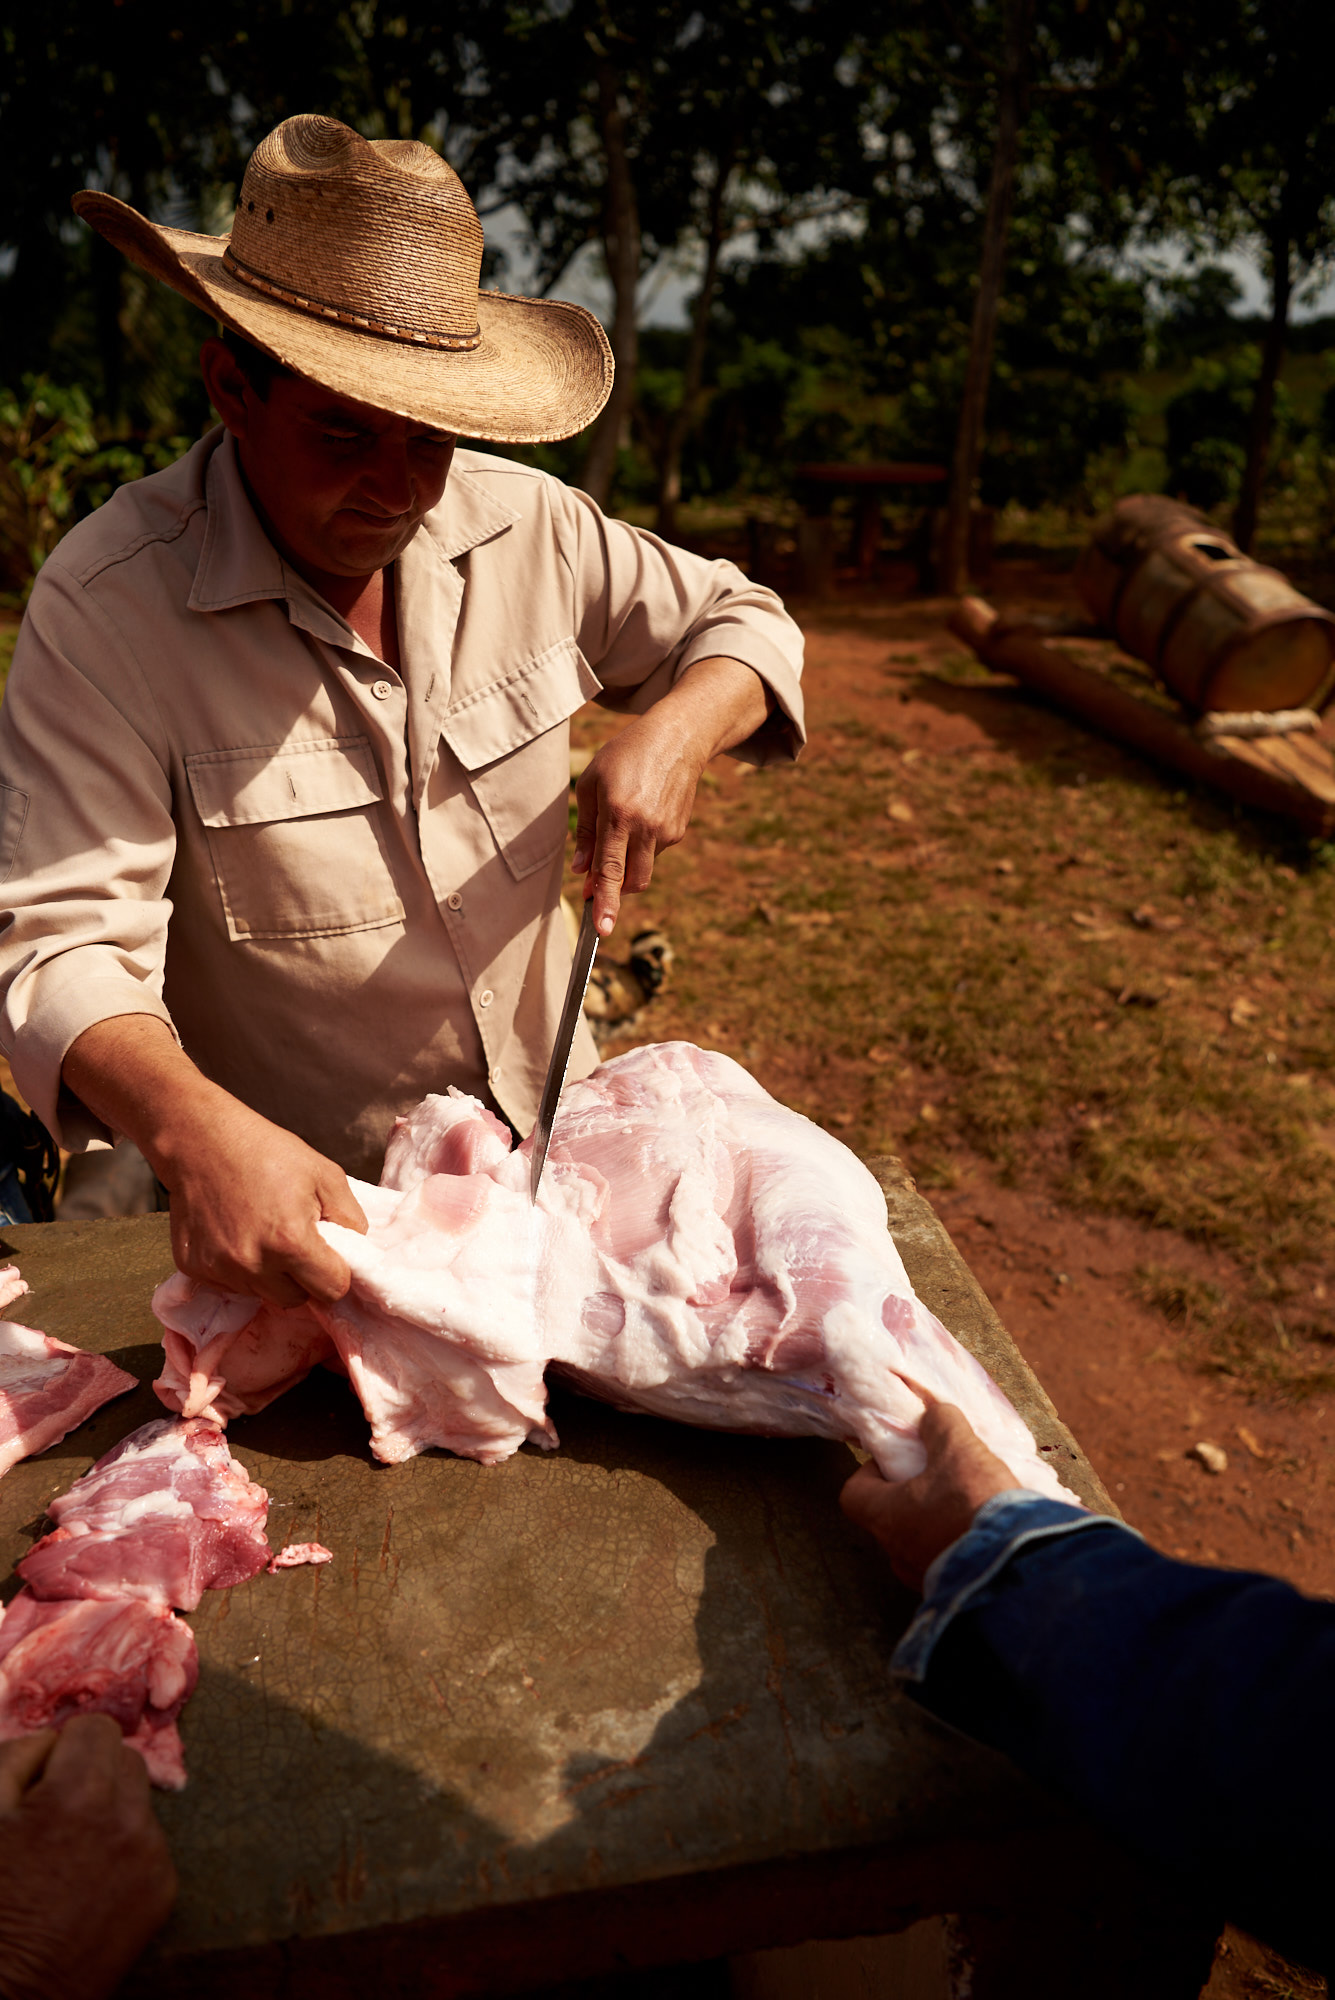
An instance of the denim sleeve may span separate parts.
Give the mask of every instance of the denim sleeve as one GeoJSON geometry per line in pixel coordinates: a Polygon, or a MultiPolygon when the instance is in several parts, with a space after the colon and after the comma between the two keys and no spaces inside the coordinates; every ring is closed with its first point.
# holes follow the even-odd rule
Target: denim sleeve
{"type": "Polygon", "coordinates": [[[1091,1513],[1076,1503],[1064,1503],[1019,1487],[992,1497],[979,1509],[969,1530],[938,1557],[925,1574],[923,1604],[892,1658],[892,1671],[907,1683],[923,1681],[934,1646],[954,1618],[1019,1550],[1039,1540],[1100,1527],[1133,1533],[1111,1517],[1091,1513]]]}
{"type": "Polygon", "coordinates": [[[942,1719],[1003,1753],[1153,1865],[1172,1872],[1187,1896],[1208,1904],[1294,1958],[1329,1974],[1335,1956],[1335,1609],[1269,1577],[1169,1560],[1119,1524],[1052,1501],[1013,1494],[998,1495],[929,1573],[923,1607],[894,1655],[894,1667],[914,1698],[942,1719]]]}

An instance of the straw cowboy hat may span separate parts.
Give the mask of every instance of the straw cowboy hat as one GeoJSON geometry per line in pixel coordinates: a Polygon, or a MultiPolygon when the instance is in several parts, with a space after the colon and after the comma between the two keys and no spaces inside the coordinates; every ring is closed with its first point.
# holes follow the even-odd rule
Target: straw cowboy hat
{"type": "Polygon", "coordinates": [[[605,332],[592,314],[573,304],[478,291],[484,237],[474,208],[455,172],[427,146],[411,141],[369,141],[334,119],[304,114],[285,120],[257,146],[247,165],[229,238],[158,226],[111,195],[86,189],[73,197],[75,211],[132,261],[293,371],[345,397],[447,431],[498,442],[543,442],[571,436],[593,421],[610,394],[614,366],[605,332]]]}

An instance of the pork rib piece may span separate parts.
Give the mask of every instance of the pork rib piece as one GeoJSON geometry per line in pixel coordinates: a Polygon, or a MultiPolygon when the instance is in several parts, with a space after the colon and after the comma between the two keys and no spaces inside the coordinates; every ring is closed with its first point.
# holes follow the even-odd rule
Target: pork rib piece
{"type": "Polygon", "coordinates": [[[161,1607],[194,1610],[206,1589],[228,1588],[261,1572],[272,1556],[265,1532],[269,1496],[233,1458],[217,1426],[201,1419],[184,1422],[161,1419],[143,1426],[114,1447],[48,1509],[55,1526],[16,1566],[37,1599],[136,1599],[161,1607]]]}
{"type": "Polygon", "coordinates": [[[356,1185],[370,1233],[320,1225],[353,1270],[352,1290],[336,1306],[282,1310],[172,1278],[153,1302],[166,1330],[158,1395],[185,1415],[227,1416],[260,1408],[319,1360],[346,1370],[370,1420],[373,1451],[390,1463],[434,1445],[495,1464],[527,1440],[554,1447],[543,1376],[550,1363],[585,1391],[623,1407],[725,1429],[859,1441],[890,1478],[911,1477],[926,1461],[916,1434],[923,1405],[905,1378],[958,1405],[1023,1486],[1062,1492],[1019,1417],[987,1375],[915,1297],[888,1229],[884,1199],[874,1178],[843,1144],[774,1100],[730,1059],[679,1042],[630,1051],[564,1091],[537,1208],[529,1203],[529,1144],[511,1153],[504,1129],[476,1101],[456,1092],[429,1098],[394,1130],[380,1189],[356,1185]]]}
{"type": "Polygon", "coordinates": [[[82,1713],[108,1713],[120,1724],[126,1743],[143,1756],[153,1783],[168,1789],[182,1789],[186,1780],[177,1717],[198,1680],[198,1665],[193,1633],[172,1611],[136,1600],[40,1602],[25,1588],[0,1618],[0,1741],[56,1726],[82,1713]]]}
{"type": "MultiPolygon", "coordinates": [[[[0,1322],[0,1477],[25,1457],[38,1453],[63,1438],[110,1400],[136,1386],[136,1378],[101,1355],[87,1353],[40,1332],[6,1320],[0,1322]]],[[[13,1266],[0,1270],[0,1312],[6,1309],[30,1289],[13,1266]]]]}

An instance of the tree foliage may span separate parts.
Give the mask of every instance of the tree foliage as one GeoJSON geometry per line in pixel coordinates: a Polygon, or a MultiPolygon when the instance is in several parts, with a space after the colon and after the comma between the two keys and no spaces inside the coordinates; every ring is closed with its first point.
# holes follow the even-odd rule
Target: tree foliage
{"type": "MultiPolygon", "coordinates": [[[[897,0],[895,8],[855,8],[850,0],[225,0],[166,27],[152,0],[68,0],[57,10],[12,10],[0,25],[0,130],[11,167],[0,243],[0,380],[19,464],[23,409],[61,405],[65,439],[87,434],[96,450],[70,456],[69,504],[52,487],[46,525],[35,541],[25,527],[22,566],[116,467],[149,463],[208,419],[193,354],[207,323],[74,222],[71,192],[93,183],[178,226],[225,229],[242,170],[255,140],[300,109],[341,116],[369,136],[414,137],[439,147],[480,201],[520,217],[533,284],[546,290],[590,257],[611,283],[620,390],[599,432],[547,459],[606,495],[617,478],[671,522],[679,493],[783,490],[803,458],[916,455],[949,461],[956,447],[971,350],[977,365],[979,281],[1007,87],[1004,32],[1016,0],[897,0]],[[685,331],[647,334],[640,325],[648,273],[690,272],[694,295],[685,331]],[[94,477],[72,467],[117,448],[94,477]]],[[[1274,412],[1289,300],[1335,248],[1335,124],[1318,64],[1316,0],[1036,0],[1016,85],[1010,223],[996,261],[979,482],[983,498],[1083,502],[1094,464],[1118,452],[1127,429],[1127,384],[1152,342],[1161,363],[1207,358],[1234,327],[1232,278],[1202,259],[1246,240],[1267,258],[1274,297],[1270,331],[1251,376],[1230,381],[1215,440],[1172,446],[1169,479],[1206,477],[1256,499],[1274,412]],[[1121,260],[1127,246],[1176,233],[1198,251],[1196,266],[1159,280],[1156,318],[1148,288],[1121,260]]]]}

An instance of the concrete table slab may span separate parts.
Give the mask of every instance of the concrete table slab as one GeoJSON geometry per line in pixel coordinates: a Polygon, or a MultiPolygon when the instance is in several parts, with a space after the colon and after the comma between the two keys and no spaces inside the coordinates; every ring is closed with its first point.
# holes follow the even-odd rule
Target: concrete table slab
{"type": "MultiPolygon", "coordinates": [[[[990,1898],[1070,1848],[1069,1822],[1004,1762],[938,1725],[889,1686],[885,1664],[913,1605],[842,1525],[835,1498],[853,1463],[844,1446],[711,1435],[556,1394],[559,1453],[526,1449],[497,1469],[433,1453],[396,1468],[375,1465],[348,1385],[320,1371],[302,1387],[228,1433],[235,1454],[271,1492],[271,1541],[322,1540],[335,1560],[210,1595],[194,1616],[202,1678],[182,1722],[190,1786],[158,1801],[183,1885],[171,1924],[124,1990],[132,1995],[442,1995],[511,1991],[614,1969],[901,1925],[990,1898]]],[[[116,1356],[142,1386],[0,1483],[0,1531],[6,1572],[38,1532],[47,1502],[158,1406],[147,1385],[159,1366],[150,1290],[172,1265],[165,1217],[10,1228],[2,1239],[34,1290],[21,1316],[60,1337],[116,1356]]],[[[1108,1498],[930,1210],[894,1160],[876,1164],[915,1287],[1007,1390],[1070,1488],[1097,1508],[1108,1498]]]]}

